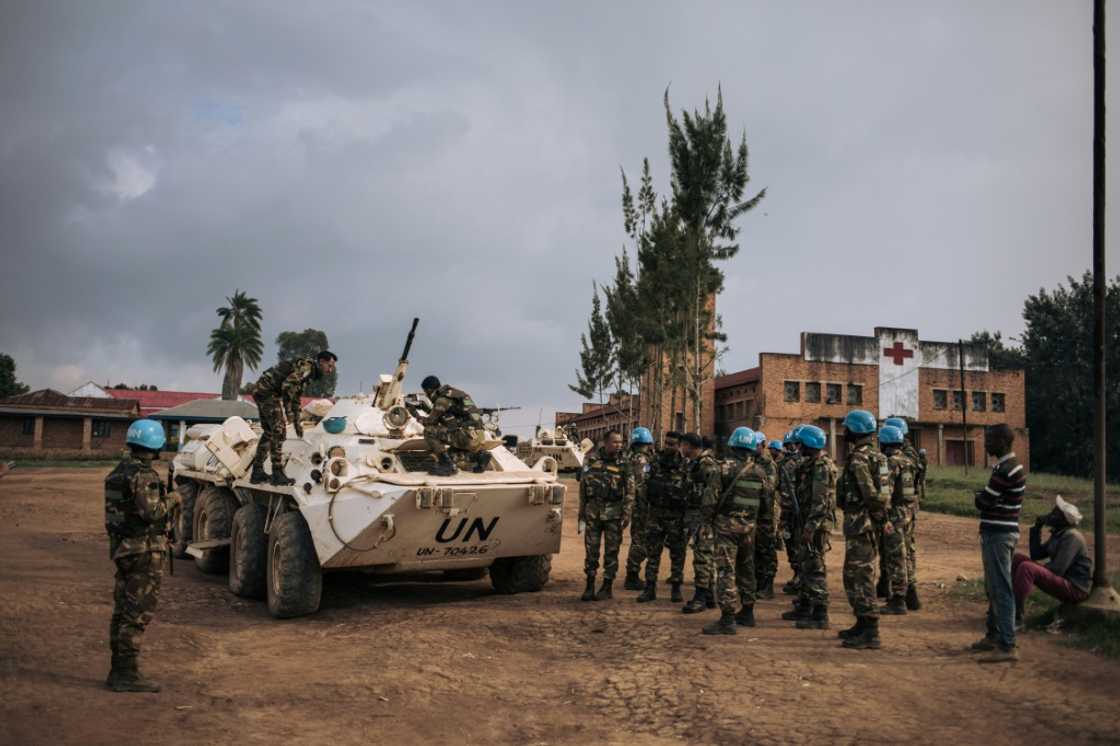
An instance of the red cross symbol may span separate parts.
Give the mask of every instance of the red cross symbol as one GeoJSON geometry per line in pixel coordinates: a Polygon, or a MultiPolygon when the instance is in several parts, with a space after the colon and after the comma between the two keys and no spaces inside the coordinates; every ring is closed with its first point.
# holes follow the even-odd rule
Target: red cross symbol
{"type": "Polygon", "coordinates": [[[884,356],[892,358],[895,364],[901,366],[905,358],[912,358],[914,354],[913,350],[905,349],[901,342],[896,341],[892,348],[883,348],[884,356]]]}

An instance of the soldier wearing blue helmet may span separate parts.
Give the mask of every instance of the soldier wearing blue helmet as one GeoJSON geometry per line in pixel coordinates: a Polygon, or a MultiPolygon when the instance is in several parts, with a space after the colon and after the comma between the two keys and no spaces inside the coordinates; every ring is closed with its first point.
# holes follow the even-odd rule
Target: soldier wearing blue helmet
{"type": "Polygon", "coordinates": [[[776,460],[778,471],[777,499],[780,507],[779,532],[783,542],[788,562],[794,575],[782,588],[783,593],[797,596],[799,585],[799,564],[801,525],[799,506],[797,502],[797,491],[798,471],[800,467],[800,443],[796,436],[796,427],[785,434],[783,441],[785,448],[781,457],[776,460]]]}
{"type": "Polygon", "coordinates": [[[152,465],[166,441],[161,423],[148,419],[140,419],[131,424],[125,438],[130,452],[105,479],[105,524],[109,539],[110,556],[116,567],[113,612],[110,627],[111,669],[105,685],[117,692],[158,692],[161,687],[139,673],[138,662],[143,634],[157,607],[164,567],[168,561],[169,545],[168,537],[180,504],[179,494],[173,491],[169,494],[152,465]]]}
{"type": "Polygon", "coordinates": [[[755,544],[755,559],[756,585],[758,597],[764,599],[772,599],[774,595],[773,582],[778,568],[777,553],[778,543],[775,504],[776,492],[779,475],[776,463],[767,448],[767,438],[763,431],[755,431],[755,457],[768,476],[770,484],[770,489],[763,499],[758,514],[755,544]]]}
{"type": "Polygon", "coordinates": [[[906,537],[912,514],[912,507],[916,498],[914,465],[901,450],[904,440],[902,430],[892,425],[885,425],[879,432],[880,447],[888,462],[891,497],[887,524],[894,530],[881,532],[879,536],[881,551],[881,575],[887,579],[888,604],[879,610],[881,614],[902,615],[907,613],[905,597],[909,584],[907,572],[906,537]]]}
{"type": "Polygon", "coordinates": [[[628,462],[635,486],[635,503],[630,525],[630,545],[626,562],[625,589],[641,591],[644,587],[641,578],[642,565],[647,556],[645,545],[649,507],[646,495],[646,482],[651,466],[651,451],[653,444],[653,438],[649,429],[639,425],[631,432],[628,462]]]}
{"type": "Polygon", "coordinates": [[[795,621],[798,629],[827,629],[829,624],[826,556],[831,547],[830,536],[835,520],[837,470],[832,460],[824,450],[827,440],[824,431],[814,425],[802,425],[797,431],[803,458],[798,474],[797,503],[800,507],[801,533],[799,539],[800,587],[793,609],[783,614],[782,619],[795,621]]]}
{"type": "Polygon", "coordinates": [[[907,573],[909,585],[906,591],[906,608],[912,611],[920,609],[921,605],[917,592],[916,565],[916,523],[921,502],[924,497],[926,476],[928,469],[928,459],[925,449],[916,449],[913,444],[913,435],[906,420],[900,417],[889,417],[884,423],[899,428],[902,432],[904,440],[900,451],[914,464],[916,497],[911,506],[911,516],[907,524],[906,550],[907,558],[907,573]]]}

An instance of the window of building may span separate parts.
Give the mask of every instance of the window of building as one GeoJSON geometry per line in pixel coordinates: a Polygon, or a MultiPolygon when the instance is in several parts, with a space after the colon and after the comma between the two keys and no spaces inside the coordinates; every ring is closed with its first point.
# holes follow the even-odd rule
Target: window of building
{"type": "Polygon", "coordinates": [[[987,410],[987,392],[981,391],[973,391],[971,394],[971,406],[974,411],[983,412],[987,410]]]}
{"type": "Polygon", "coordinates": [[[994,412],[1005,412],[1005,394],[1001,393],[991,393],[991,410],[994,412]]]}
{"type": "Polygon", "coordinates": [[[25,417],[22,422],[22,435],[33,435],[35,428],[35,417],[25,417]]]}
{"type": "Polygon", "coordinates": [[[842,400],[842,388],[841,384],[828,383],[826,386],[826,403],[831,404],[840,404],[842,400]]]}
{"type": "Polygon", "coordinates": [[[92,437],[99,438],[106,438],[110,436],[111,432],[111,422],[100,420],[94,420],[92,423],[92,437]]]}
{"type": "Polygon", "coordinates": [[[952,393],[952,409],[957,410],[962,410],[964,403],[964,398],[963,391],[959,390],[954,390],[952,393]]]}
{"type": "Polygon", "coordinates": [[[805,386],[805,401],[809,403],[819,403],[821,400],[821,386],[819,382],[807,382],[805,386]]]}
{"type": "Polygon", "coordinates": [[[848,384],[848,394],[847,403],[850,405],[861,405],[863,402],[863,398],[862,394],[863,386],[855,384],[848,384]]]}
{"type": "Polygon", "coordinates": [[[800,381],[784,381],[784,402],[800,402],[800,381]]]}
{"type": "Polygon", "coordinates": [[[935,389],[933,391],[933,408],[936,410],[945,410],[947,407],[947,390],[935,389]]]}

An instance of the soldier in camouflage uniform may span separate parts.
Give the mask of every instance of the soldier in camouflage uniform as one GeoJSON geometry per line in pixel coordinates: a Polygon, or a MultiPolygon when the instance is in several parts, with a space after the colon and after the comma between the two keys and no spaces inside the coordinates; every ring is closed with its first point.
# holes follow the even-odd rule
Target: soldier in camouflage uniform
{"type": "Polygon", "coordinates": [[[161,688],[138,672],[138,662],[143,634],[157,607],[164,565],[169,551],[168,535],[180,504],[179,494],[172,490],[169,495],[152,465],[166,439],[160,423],[145,419],[131,423],[126,437],[130,452],[105,479],[105,524],[109,539],[110,556],[115,564],[114,607],[110,625],[111,669],[105,685],[117,692],[158,692],[161,688]]]}
{"type": "Polygon", "coordinates": [[[254,484],[268,481],[277,486],[293,485],[293,480],[287,477],[283,471],[282,448],[286,436],[285,417],[293,427],[297,438],[303,437],[300,413],[304,386],[309,380],[320,378],[333,372],[338,358],[333,353],[325,350],[318,354],[316,360],[301,358],[283,361],[265,371],[250,389],[257,407],[262,431],[256,450],[250,480],[254,484]],[[267,455],[271,461],[271,477],[265,473],[263,466],[267,455]]]}
{"type": "Polygon", "coordinates": [[[740,427],[733,432],[727,444],[733,456],[721,464],[721,490],[719,494],[706,493],[703,507],[705,518],[713,526],[718,597],[721,614],[720,619],[704,627],[703,634],[736,634],[738,626],[755,627],[753,611],[756,595],[754,562],[755,558],[754,540],[757,520],[763,503],[772,499],[773,486],[768,472],[757,457],[759,446],[749,428],[740,427]]]}
{"type": "Polygon", "coordinates": [[[687,433],[683,439],[683,455],[689,460],[685,493],[688,502],[685,517],[685,524],[692,538],[694,581],[694,597],[681,609],[686,614],[697,613],[716,606],[714,587],[714,538],[711,525],[703,520],[702,505],[711,498],[712,493],[719,495],[721,474],[719,466],[710,449],[705,449],[703,439],[697,433],[687,433]]]}
{"type": "Polygon", "coordinates": [[[782,614],[782,619],[795,621],[798,629],[827,629],[829,625],[826,555],[831,548],[830,533],[835,524],[837,469],[831,458],[823,450],[826,444],[826,434],[818,427],[804,424],[798,432],[801,443],[802,462],[798,475],[797,500],[801,510],[802,526],[799,561],[801,580],[798,597],[792,610],[782,614]]]}
{"type": "Polygon", "coordinates": [[[889,576],[891,593],[888,604],[879,610],[882,615],[903,615],[907,613],[906,590],[909,586],[906,538],[912,519],[916,497],[915,484],[916,466],[902,452],[903,434],[897,427],[886,425],[879,432],[880,447],[888,463],[891,501],[888,513],[888,523],[893,527],[890,532],[884,531],[880,537],[883,572],[889,576]]]}
{"type": "MultiPolygon", "coordinates": [[[[916,450],[913,445],[913,436],[905,419],[900,417],[890,417],[885,420],[884,424],[896,427],[903,433],[904,441],[901,449],[903,454],[915,466],[914,483],[916,498],[911,505],[911,514],[907,524],[905,543],[907,562],[907,575],[908,585],[905,591],[906,609],[913,611],[919,610],[921,605],[917,590],[916,559],[916,523],[921,501],[924,497],[926,476],[928,468],[928,461],[925,450],[916,450]]],[[[879,595],[885,598],[889,593],[879,595]]]]}
{"type": "Polygon", "coordinates": [[[757,517],[757,527],[755,545],[755,561],[756,585],[758,597],[764,599],[774,598],[773,582],[778,568],[776,531],[777,527],[775,499],[778,476],[778,469],[768,450],[765,434],[761,432],[755,432],[756,448],[754,457],[768,476],[770,487],[763,496],[757,517]]]}
{"type": "Polygon", "coordinates": [[[790,431],[784,439],[785,451],[777,463],[778,471],[778,499],[780,506],[780,519],[779,530],[784,542],[787,559],[794,576],[783,587],[783,593],[797,595],[800,583],[800,573],[799,562],[801,527],[800,510],[797,500],[797,483],[800,460],[799,454],[800,444],[796,439],[794,431],[790,431]]]}
{"type": "Polygon", "coordinates": [[[876,428],[875,416],[864,410],[852,410],[844,419],[845,437],[849,447],[848,459],[837,488],[837,503],[844,512],[844,531],[846,547],[843,575],[845,591],[857,620],[854,626],[840,632],[844,647],[859,649],[876,649],[880,647],[878,630],[879,612],[876,600],[875,579],[879,535],[892,533],[894,529],[887,516],[890,500],[889,467],[886,458],[872,447],[872,441],[876,428]]]}
{"type": "Polygon", "coordinates": [[[646,492],[646,482],[650,469],[653,438],[647,427],[637,427],[631,434],[631,449],[628,455],[628,462],[635,487],[635,505],[630,527],[630,545],[626,565],[626,575],[624,585],[625,590],[643,590],[641,575],[642,563],[648,558],[645,546],[649,509],[646,492]]]}
{"type": "Polygon", "coordinates": [[[618,559],[623,532],[631,520],[634,498],[634,482],[622,450],[622,435],[615,430],[606,434],[602,447],[585,461],[579,484],[579,521],[584,527],[586,588],[580,599],[586,601],[609,599],[613,597],[613,584],[619,565],[618,559]],[[594,587],[601,543],[603,547],[603,583],[597,593],[594,587]]]}
{"type": "Polygon", "coordinates": [[[685,463],[679,448],[680,433],[671,431],[665,435],[665,444],[654,461],[645,484],[646,498],[649,508],[645,546],[646,554],[645,588],[636,600],[641,603],[655,600],[660,563],[664,548],[668,547],[670,559],[671,602],[680,602],[684,599],[681,592],[688,537],[684,522],[686,499],[684,491],[685,463]]]}
{"type": "Polygon", "coordinates": [[[458,468],[448,452],[452,448],[461,453],[481,455],[487,458],[478,461],[477,471],[481,471],[488,459],[488,454],[481,449],[487,439],[481,412],[467,393],[449,385],[442,385],[436,376],[427,376],[422,382],[422,388],[432,404],[431,411],[421,419],[424,429],[424,438],[430,451],[437,457],[437,463],[428,470],[435,475],[449,476],[457,473],[458,468]]]}

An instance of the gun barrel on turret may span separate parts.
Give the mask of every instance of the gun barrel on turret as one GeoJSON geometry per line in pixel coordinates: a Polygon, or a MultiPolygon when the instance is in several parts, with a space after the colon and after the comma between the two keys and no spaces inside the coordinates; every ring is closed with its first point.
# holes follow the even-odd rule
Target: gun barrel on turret
{"type": "Polygon", "coordinates": [[[407,363],[410,351],[414,338],[419,319],[418,317],[414,317],[410,330],[407,337],[406,341],[399,363],[407,363]]]}
{"type": "Polygon", "coordinates": [[[402,397],[402,385],[409,363],[408,358],[420,318],[413,318],[411,326],[403,350],[393,377],[386,382],[387,377],[382,375],[382,384],[377,388],[376,403],[379,408],[385,411],[396,404],[402,397]]]}

